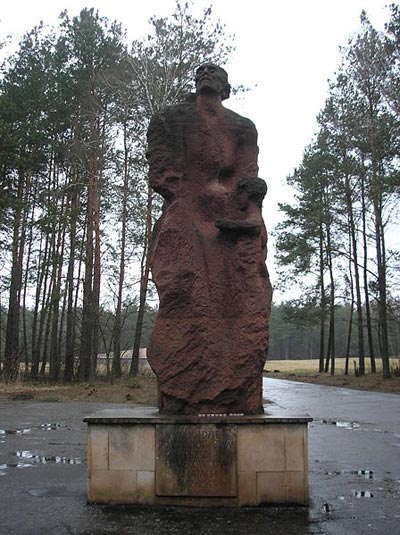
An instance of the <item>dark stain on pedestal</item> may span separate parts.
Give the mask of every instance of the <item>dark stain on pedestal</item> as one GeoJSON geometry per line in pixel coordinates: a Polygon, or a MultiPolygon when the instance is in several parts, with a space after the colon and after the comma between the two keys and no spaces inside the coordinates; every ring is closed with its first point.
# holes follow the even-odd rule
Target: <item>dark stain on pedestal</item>
{"type": "Polygon", "coordinates": [[[236,467],[236,455],[237,445],[236,426],[220,424],[189,425],[165,425],[157,426],[156,476],[156,493],[161,496],[237,496],[236,467]]]}

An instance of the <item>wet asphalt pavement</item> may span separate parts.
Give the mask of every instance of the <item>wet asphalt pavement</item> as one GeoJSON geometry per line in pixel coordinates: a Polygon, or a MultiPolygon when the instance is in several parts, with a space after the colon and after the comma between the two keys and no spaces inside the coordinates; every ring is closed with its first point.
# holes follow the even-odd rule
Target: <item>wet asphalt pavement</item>
{"type": "Polygon", "coordinates": [[[280,507],[230,509],[116,507],[86,505],[86,427],[82,420],[84,416],[103,408],[116,408],[111,404],[77,403],[46,403],[27,401],[0,401],[0,535],[101,535],[110,534],[151,535],[156,534],[213,535],[244,534],[248,535],[365,534],[395,535],[400,532],[400,395],[365,392],[269,379],[264,381],[268,412],[280,412],[284,409],[298,414],[308,413],[315,419],[309,426],[309,468],[310,508],[280,507]]]}

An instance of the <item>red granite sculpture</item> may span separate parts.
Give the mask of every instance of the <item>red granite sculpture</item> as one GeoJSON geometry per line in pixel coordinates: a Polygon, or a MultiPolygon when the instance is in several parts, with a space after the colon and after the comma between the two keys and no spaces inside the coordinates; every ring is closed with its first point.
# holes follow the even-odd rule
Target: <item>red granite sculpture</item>
{"type": "Polygon", "coordinates": [[[196,73],[196,94],[181,104],[167,108],[153,117],[148,130],[149,183],[165,200],[162,216],[155,225],[150,253],[152,274],[159,293],[160,305],[148,348],[148,360],[158,378],[159,410],[165,414],[229,414],[236,413],[253,414],[262,413],[262,373],[268,347],[271,288],[265,263],[267,236],[261,213],[261,204],[266,191],[265,182],[258,177],[256,129],[251,121],[223,107],[221,101],[230,95],[226,71],[213,64],[204,64],[196,73]]]}

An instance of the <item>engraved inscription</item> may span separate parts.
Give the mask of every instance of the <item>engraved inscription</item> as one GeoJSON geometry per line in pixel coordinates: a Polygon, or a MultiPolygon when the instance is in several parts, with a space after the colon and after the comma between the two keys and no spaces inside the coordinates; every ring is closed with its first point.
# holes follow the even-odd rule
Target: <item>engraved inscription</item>
{"type": "Polygon", "coordinates": [[[161,496],[208,496],[231,497],[237,495],[237,480],[236,476],[237,454],[237,438],[235,425],[215,424],[193,424],[165,425],[156,425],[156,493],[161,496]]]}

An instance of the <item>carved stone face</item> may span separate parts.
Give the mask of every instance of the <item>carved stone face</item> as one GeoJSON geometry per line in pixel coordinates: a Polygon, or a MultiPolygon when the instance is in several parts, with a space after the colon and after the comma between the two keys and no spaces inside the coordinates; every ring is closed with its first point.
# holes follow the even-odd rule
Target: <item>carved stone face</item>
{"type": "Polygon", "coordinates": [[[201,66],[197,69],[195,77],[196,93],[199,94],[215,94],[220,95],[222,100],[223,100],[229,97],[230,88],[226,71],[217,65],[210,63],[208,63],[201,66]]]}

